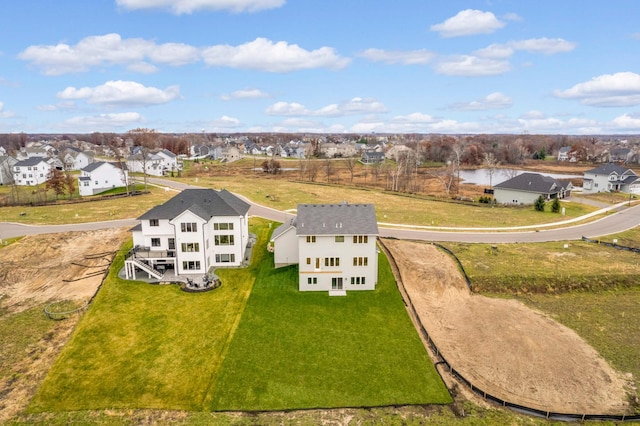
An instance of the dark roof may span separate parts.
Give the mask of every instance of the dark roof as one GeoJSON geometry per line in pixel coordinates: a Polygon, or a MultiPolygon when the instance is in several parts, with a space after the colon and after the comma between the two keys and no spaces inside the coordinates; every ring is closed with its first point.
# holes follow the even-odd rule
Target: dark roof
{"type": "Polygon", "coordinates": [[[88,176],[80,176],[79,179],[81,181],[89,181],[92,179],[88,176]]]}
{"type": "Polygon", "coordinates": [[[515,177],[494,186],[494,188],[515,190],[539,193],[555,193],[568,186],[568,182],[557,180],[551,177],[533,173],[523,173],[515,177]]]}
{"type": "Polygon", "coordinates": [[[290,219],[290,220],[285,222],[274,230],[271,237],[271,240],[274,240],[284,233],[288,230],[296,227],[296,217],[295,217],[290,219]]]}
{"type": "Polygon", "coordinates": [[[26,159],[19,161],[14,165],[18,167],[27,166],[33,166],[38,164],[42,162],[46,163],[46,159],[41,157],[30,157],[26,159]]]}
{"type": "Polygon", "coordinates": [[[609,175],[615,172],[619,175],[623,175],[626,171],[635,174],[632,170],[622,167],[617,164],[612,163],[608,163],[593,169],[589,170],[584,173],[609,175]]]}
{"type": "Polygon", "coordinates": [[[340,204],[299,204],[297,210],[297,235],[348,235],[365,234],[369,235],[378,234],[378,228],[373,204],[354,204],[342,203],[340,204]]]}
{"type": "Polygon", "coordinates": [[[149,219],[166,219],[170,220],[188,210],[207,221],[212,217],[217,216],[243,216],[248,212],[250,205],[229,192],[225,190],[218,191],[211,189],[186,189],[163,204],[156,206],[138,218],[142,220],[149,219]]]}

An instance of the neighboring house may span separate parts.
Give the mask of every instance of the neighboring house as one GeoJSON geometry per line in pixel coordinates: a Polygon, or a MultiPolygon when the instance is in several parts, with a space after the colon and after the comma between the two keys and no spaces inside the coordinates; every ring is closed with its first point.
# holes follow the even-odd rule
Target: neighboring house
{"type": "Polygon", "coordinates": [[[12,157],[8,156],[0,156],[0,185],[6,185],[14,183],[14,166],[19,161],[12,157]]]}
{"type": "Polygon", "coordinates": [[[61,160],[63,164],[64,170],[69,171],[76,170],[80,170],[92,163],[93,163],[94,159],[93,153],[89,152],[84,152],[77,148],[70,147],[64,150],[60,156],[60,160],[61,160]]]}
{"type": "Polygon", "coordinates": [[[373,204],[342,204],[298,204],[297,217],[275,229],[271,239],[271,246],[274,252],[275,268],[298,263],[300,291],[336,291],[343,295],[345,290],[374,290],[377,283],[378,263],[376,240],[378,233],[378,228],[373,204]]]}
{"type": "Polygon", "coordinates": [[[78,186],[80,196],[88,196],[95,195],[113,188],[126,186],[128,181],[128,171],[125,164],[119,165],[115,163],[100,161],[90,164],[81,170],[81,174],[78,178],[78,186]]]}
{"type": "Polygon", "coordinates": [[[228,145],[222,149],[220,160],[223,162],[231,162],[239,160],[243,157],[240,151],[237,147],[230,145],[228,145]]]}
{"type": "Polygon", "coordinates": [[[143,271],[151,277],[161,280],[165,269],[172,269],[176,276],[208,273],[211,268],[230,266],[241,266],[246,261],[247,247],[249,242],[248,223],[248,204],[226,190],[218,191],[211,189],[186,189],[163,204],[153,208],[139,217],[140,224],[132,229],[134,246],[133,253],[125,262],[125,272],[127,279],[135,279],[137,272],[143,271]]]}
{"type": "Polygon", "coordinates": [[[633,151],[629,148],[614,148],[610,150],[609,157],[609,162],[616,162],[627,163],[631,162],[634,156],[633,151]]]}
{"type": "Polygon", "coordinates": [[[601,192],[620,191],[620,192],[640,194],[640,183],[638,175],[632,170],[613,163],[609,163],[584,172],[583,179],[583,191],[585,194],[601,192]]]}
{"type": "Polygon", "coordinates": [[[385,154],[382,152],[368,151],[366,151],[362,153],[361,161],[365,164],[370,164],[381,163],[385,161],[385,154]]]}
{"type": "Polygon", "coordinates": [[[32,157],[21,161],[16,162],[13,167],[13,171],[14,181],[16,185],[31,186],[37,185],[46,182],[49,178],[53,167],[42,157],[32,157]]]}
{"type": "Polygon", "coordinates": [[[571,160],[569,155],[571,151],[571,147],[569,146],[564,146],[559,149],[557,157],[557,161],[567,161],[571,160]]]}
{"type": "Polygon", "coordinates": [[[562,199],[570,196],[573,187],[571,183],[567,181],[562,181],[546,176],[534,173],[523,173],[515,177],[494,186],[494,198],[496,203],[501,204],[533,204],[540,195],[547,201],[556,198],[562,199]]]}
{"type": "Polygon", "coordinates": [[[182,169],[182,163],[178,161],[177,155],[170,151],[166,149],[162,149],[153,153],[162,159],[162,163],[164,170],[164,175],[172,173],[182,169]]]}

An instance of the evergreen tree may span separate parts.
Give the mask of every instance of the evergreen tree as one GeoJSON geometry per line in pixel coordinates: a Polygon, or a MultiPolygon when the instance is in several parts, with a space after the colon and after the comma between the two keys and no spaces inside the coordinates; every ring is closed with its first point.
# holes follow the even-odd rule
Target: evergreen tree
{"type": "Polygon", "coordinates": [[[560,203],[558,198],[556,197],[553,202],[551,208],[552,212],[555,213],[559,213],[561,209],[560,203]]]}
{"type": "Polygon", "coordinates": [[[534,204],[534,207],[536,211],[540,211],[540,212],[544,211],[545,207],[545,201],[542,195],[540,195],[536,200],[534,204]]]}

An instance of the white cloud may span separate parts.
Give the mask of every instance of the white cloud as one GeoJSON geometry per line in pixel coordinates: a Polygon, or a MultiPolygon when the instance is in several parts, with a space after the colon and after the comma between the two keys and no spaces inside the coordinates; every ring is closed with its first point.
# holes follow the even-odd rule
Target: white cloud
{"type": "Polygon", "coordinates": [[[76,109],[77,106],[75,101],[63,101],[56,104],[52,104],[40,105],[36,107],[39,111],[43,111],[47,112],[65,110],[71,110],[76,109]]]}
{"type": "Polygon", "coordinates": [[[62,127],[75,131],[101,131],[123,129],[136,127],[145,121],[143,116],[135,112],[102,114],[91,116],[78,116],[67,119],[62,123],[62,127]]]}
{"type": "Polygon", "coordinates": [[[199,10],[223,10],[236,13],[247,12],[255,12],[263,10],[281,7],[285,2],[285,0],[116,0],[117,5],[126,9],[132,10],[143,9],[168,9],[176,15],[189,14],[199,10]]]}
{"type": "Polygon", "coordinates": [[[436,64],[435,69],[438,74],[457,76],[480,76],[497,75],[505,73],[511,69],[510,65],[508,61],[487,58],[483,58],[471,55],[462,55],[458,56],[447,57],[442,59],[436,64]]]}
{"type": "Polygon", "coordinates": [[[14,116],[14,113],[10,111],[6,111],[4,108],[4,103],[2,102],[0,102],[0,118],[10,118],[14,116]]]}
{"type": "Polygon", "coordinates": [[[231,117],[224,115],[219,118],[214,120],[210,123],[210,127],[211,127],[210,131],[215,131],[220,130],[225,131],[231,129],[235,129],[241,126],[241,122],[236,118],[231,117]]]}
{"type": "Polygon", "coordinates": [[[435,56],[435,54],[425,49],[406,51],[389,51],[371,48],[361,52],[358,56],[375,62],[382,62],[390,64],[400,63],[406,65],[425,64],[431,61],[435,56]]]}
{"type": "Polygon", "coordinates": [[[517,22],[521,22],[523,19],[518,14],[514,13],[506,13],[508,14],[503,15],[503,19],[510,21],[517,22]]]}
{"type": "Polygon", "coordinates": [[[507,96],[499,92],[494,92],[482,99],[469,102],[463,102],[450,105],[450,109],[465,111],[476,111],[500,109],[504,109],[510,107],[512,104],[512,100],[507,96]]]}
{"type": "Polygon", "coordinates": [[[80,88],[68,87],[57,94],[58,99],[71,100],[78,100],[82,99],[91,104],[110,105],[155,105],[169,102],[179,97],[180,95],[178,86],[170,86],[163,90],[153,87],[147,87],[139,83],[131,81],[109,81],[100,86],[92,87],[84,87],[80,88]]]}
{"type": "Polygon", "coordinates": [[[267,108],[265,112],[269,115],[280,116],[314,116],[335,117],[351,115],[378,113],[386,112],[386,107],[382,103],[370,98],[366,99],[357,97],[341,104],[330,104],[317,110],[311,110],[299,103],[277,102],[267,108]]]}
{"type": "Polygon", "coordinates": [[[223,100],[228,101],[226,100],[245,99],[251,99],[266,98],[270,96],[270,95],[258,89],[252,89],[246,88],[248,89],[244,89],[238,90],[228,94],[223,94],[219,97],[223,100]]]}
{"type": "Polygon", "coordinates": [[[55,45],[38,45],[30,46],[18,55],[20,59],[30,62],[41,69],[45,75],[57,75],[74,72],[84,72],[95,67],[119,65],[130,67],[134,71],[150,72],[155,70],[154,66],[146,62],[145,58],[156,62],[175,66],[197,61],[200,57],[198,49],[187,45],[172,43],[158,45],[155,42],[139,38],[122,39],[119,34],[112,33],[99,36],[90,36],[80,40],[75,46],[63,43],[55,45]]]}
{"type": "Polygon", "coordinates": [[[505,44],[492,44],[484,48],[475,51],[474,54],[481,57],[485,58],[496,59],[503,59],[511,57],[514,53],[514,49],[505,44]]]}
{"type": "Polygon", "coordinates": [[[580,83],[575,85],[570,89],[554,91],[555,96],[566,99],[576,99],[585,105],[604,107],[616,107],[640,105],[640,75],[632,72],[620,72],[613,74],[608,74],[597,76],[586,82],[580,83]]]}
{"type": "Polygon", "coordinates": [[[283,41],[276,42],[263,38],[256,38],[255,40],[238,46],[220,45],[208,47],[202,51],[204,62],[210,66],[223,66],[233,68],[258,70],[272,72],[288,72],[297,70],[319,68],[340,69],[348,65],[349,59],[340,57],[335,53],[333,48],[325,47],[310,51],[304,49],[295,44],[289,44],[283,41]]]}
{"type": "Polygon", "coordinates": [[[544,37],[542,38],[538,38],[516,41],[509,42],[508,46],[516,50],[521,50],[533,53],[539,53],[547,55],[568,52],[574,50],[576,46],[576,43],[565,40],[561,38],[548,38],[544,37]]]}
{"type": "Polygon", "coordinates": [[[636,131],[640,130],[640,117],[627,114],[624,114],[615,118],[612,122],[614,126],[620,129],[627,130],[632,130],[636,131]]]}
{"type": "Polygon", "coordinates": [[[505,24],[496,18],[494,14],[490,12],[485,12],[478,10],[467,9],[461,11],[457,14],[441,23],[430,26],[431,31],[439,32],[441,37],[453,37],[492,33],[498,29],[502,28],[505,24]]]}

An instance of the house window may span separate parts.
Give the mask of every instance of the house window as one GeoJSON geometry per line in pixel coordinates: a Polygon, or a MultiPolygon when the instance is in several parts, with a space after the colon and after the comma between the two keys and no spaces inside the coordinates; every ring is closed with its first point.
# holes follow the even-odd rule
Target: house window
{"type": "Polygon", "coordinates": [[[315,243],[316,241],[316,236],[306,236],[306,242],[309,243],[315,243]]]}
{"type": "Polygon", "coordinates": [[[186,270],[200,270],[200,261],[183,261],[183,269],[186,270]]]}
{"type": "Polygon", "coordinates": [[[233,223],[215,223],[213,224],[214,230],[233,230],[234,228],[233,223]]]}
{"type": "Polygon", "coordinates": [[[356,244],[363,244],[361,243],[367,244],[368,242],[368,236],[366,235],[354,235],[353,238],[353,243],[356,244]]]}
{"type": "Polygon", "coordinates": [[[312,258],[308,257],[306,259],[306,264],[309,265],[311,264],[311,259],[312,258]]]}
{"type": "Polygon", "coordinates": [[[160,238],[151,238],[151,246],[154,247],[160,247],[160,238]]]}
{"type": "Polygon", "coordinates": [[[354,257],[353,260],[353,266],[368,266],[368,257],[354,257]]]}
{"type": "Polygon", "coordinates": [[[329,267],[329,266],[333,267],[334,266],[340,266],[340,258],[334,257],[329,257],[331,258],[326,258],[324,259],[325,267],[329,267]]]}
{"type": "Polygon", "coordinates": [[[216,246],[225,245],[234,245],[234,235],[217,235],[213,238],[215,239],[215,244],[216,246]]]}
{"type": "Polygon", "coordinates": [[[184,232],[197,232],[197,223],[181,223],[181,231],[184,232]]]}
{"type": "Polygon", "coordinates": [[[317,284],[317,277],[308,277],[307,282],[310,286],[311,285],[317,284]]]}
{"type": "Polygon", "coordinates": [[[168,238],[168,249],[171,250],[175,250],[175,238],[168,238]]]}
{"type": "Polygon", "coordinates": [[[88,181],[84,181],[83,184],[83,186],[87,187],[89,186],[89,182],[88,181]]]}
{"type": "Polygon", "coordinates": [[[235,262],[235,254],[216,254],[215,258],[217,263],[231,263],[235,262]]]}
{"type": "Polygon", "coordinates": [[[340,243],[344,242],[344,236],[335,236],[335,241],[336,243],[340,243]]]}
{"type": "Polygon", "coordinates": [[[181,246],[182,252],[199,252],[199,243],[182,243],[181,246]]]}
{"type": "Polygon", "coordinates": [[[159,226],[159,220],[157,219],[150,219],[149,221],[149,225],[153,227],[155,227],[159,226]]]}

